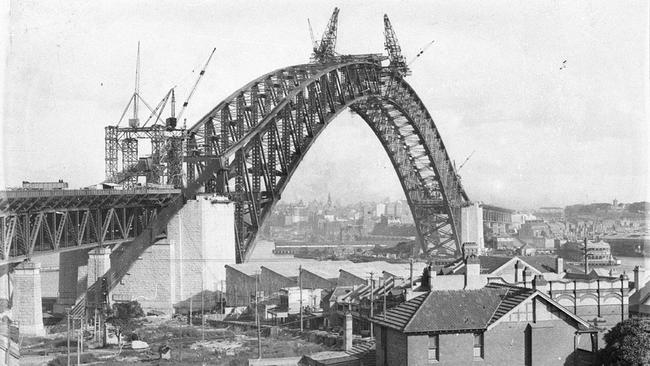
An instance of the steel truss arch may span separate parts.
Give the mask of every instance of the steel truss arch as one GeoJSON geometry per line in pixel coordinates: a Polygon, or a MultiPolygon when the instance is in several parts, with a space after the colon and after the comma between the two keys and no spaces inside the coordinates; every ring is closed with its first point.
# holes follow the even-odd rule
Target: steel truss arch
{"type": "Polygon", "coordinates": [[[204,191],[228,195],[235,202],[235,226],[237,242],[237,262],[245,261],[252,248],[255,236],[305,155],[325,127],[342,111],[349,108],[363,118],[377,136],[388,155],[400,180],[416,224],[422,250],[426,252],[456,254],[460,251],[459,228],[460,209],[468,200],[432,118],[417,95],[403,78],[372,60],[357,60],[342,63],[298,65],[277,70],[252,81],[216,106],[188,131],[185,161],[187,178],[186,193],[192,194],[202,186],[204,191]]]}

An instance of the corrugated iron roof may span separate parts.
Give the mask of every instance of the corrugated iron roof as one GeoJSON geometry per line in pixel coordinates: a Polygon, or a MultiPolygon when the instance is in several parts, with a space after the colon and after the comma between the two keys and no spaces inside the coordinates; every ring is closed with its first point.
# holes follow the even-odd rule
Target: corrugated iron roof
{"type": "Polygon", "coordinates": [[[376,346],[374,341],[367,341],[356,344],[350,351],[328,351],[320,352],[310,355],[303,356],[299,362],[299,365],[334,366],[332,365],[346,365],[363,360],[363,365],[367,365],[370,366],[375,364],[375,353],[374,351],[376,346]]]}

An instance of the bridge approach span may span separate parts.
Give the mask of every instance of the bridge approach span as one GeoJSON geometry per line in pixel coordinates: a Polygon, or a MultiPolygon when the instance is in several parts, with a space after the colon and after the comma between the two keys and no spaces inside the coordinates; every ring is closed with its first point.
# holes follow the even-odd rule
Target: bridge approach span
{"type": "Polygon", "coordinates": [[[4,263],[17,262],[40,255],[95,247],[132,241],[148,229],[163,208],[180,199],[181,191],[177,189],[157,190],[145,189],[123,190],[103,190],[86,189],[82,190],[45,190],[41,191],[29,190],[0,191],[0,261],[4,263]]]}

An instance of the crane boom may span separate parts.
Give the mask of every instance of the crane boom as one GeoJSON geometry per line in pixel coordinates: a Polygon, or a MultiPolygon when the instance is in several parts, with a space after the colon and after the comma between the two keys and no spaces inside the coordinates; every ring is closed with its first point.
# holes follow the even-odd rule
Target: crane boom
{"type": "Polygon", "coordinates": [[[430,42],[419,51],[416,56],[411,59],[407,64],[407,66],[409,66],[427,50],[435,41],[436,40],[433,40],[430,42]]]}
{"type": "Polygon", "coordinates": [[[314,49],[313,58],[316,62],[327,62],[334,58],[335,54],[335,49],[337,38],[337,28],[339,9],[338,7],[335,7],[327,26],[325,31],[322,36],[320,43],[318,43],[318,47],[314,49]]]}
{"type": "Polygon", "coordinates": [[[400,47],[391,23],[387,15],[388,14],[384,14],[384,24],[385,48],[388,53],[390,63],[389,67],[395,71],[403,77],[410,74],[410,72],[405,61],[404,57],[401,52],[401,47],[400,47]]]}
{"type": "Polygon", "coordinates": [[[475,149],[474,151],[472,151],[459,167],[457,170],[457,172],[461,170],[459,169],[463,169],[462,168],[469,160],[476,151],[475,149]]]}
{"type": "Polygon", "coordinates": [[[205,71],[210,62],[212,57],[216,50],[216,46],[212,51],[208,59],[200,72],[198,77],[189,94],[182,106],[177,118],[177,120],[181,120],[183,114],[191,98],[196,90],[199,83],[202,77],[205,73],[205,71]]]}
{"type": "Polygon", "coordinates": [[[307,19],[309,28],[311,41],[312,43],[313,51],[315,52],[318,48],[318,43],[315,39],[312,26],[309,18],[307,19]]]}

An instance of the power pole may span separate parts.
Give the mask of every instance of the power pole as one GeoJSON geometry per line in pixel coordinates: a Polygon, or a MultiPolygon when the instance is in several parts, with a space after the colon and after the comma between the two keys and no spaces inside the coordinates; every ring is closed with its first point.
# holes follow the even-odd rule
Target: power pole
{"type": "Polygon", "coordinates": [[[302,267],[300,264],[299,269],[299,287],[300,295],[299,293],[300,299],[299,317],[300,319],[300,331],[302,332],[304,331],[303,324],[303,305],[302,284],[302,267]]]}
{"type": "Polygon", "coordinates": [[[587,243],[587,239],[585,236],[584,241],[584,249],[583,247],[584,253],[584,271],[585,275],[587,275],[589,271],[588,270],[588,252],[587,243]]]}
{"type": "Polygon", "coordinates": [[[70,366],[71,364],[70,344],[70,309],[67,309],[67,316],[66,314],[67,322],[67,365],[70,366]]]}
{"type": "MultiPolygon", "coordinates": [[[[370,272],[370,317],[372,318],[374,314],[374,272],[370,272]]],[[[370,322],[370,337],[372,338],[374,333],[373,332],[373,324],[374,323],[370,322]]]]}
{"type": "Polygon", "coordinates": [[[410,288],[412,291],[413,287],[413,260],[412,257],[409,261],[410,267],[409,265],[410,271],[410,288]]]}
{"type": "Polygon", "coordinates": [[[204,265],[203,263],[202,271],[201,292],[201,323],[202,337],[202,341],[206,340],[205,339],[205,329],[204,324],[205,326],[204,315],[204,281],[203,279],[204,265]]]}
{"type": "MultiPolygon", "coordinates": [[[[386,283],[389,281],[385,280],[387,281],[384,281],[384,319],[386,319],[386,286],[387,288],[386,283]]],[[[395,277],[393,277],[393,286],[395,286],[395,277]]]]}
{"type": "Polygon", "coordinates": [[[261,335],[260,323],[258,309],[258,283],[259,275],[256,276],[255,287],[255,319],[257,328],[258,346],[258,359],[262,359],[261,335]]]}

